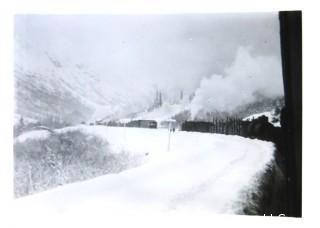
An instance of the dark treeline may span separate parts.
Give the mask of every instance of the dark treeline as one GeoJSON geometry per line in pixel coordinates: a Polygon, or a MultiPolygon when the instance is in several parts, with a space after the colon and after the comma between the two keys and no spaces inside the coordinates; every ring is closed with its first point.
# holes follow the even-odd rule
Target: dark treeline
{"type": "Polygon", "coordinates": [[[219,119],[215,119],[214,118],[212,122],[198,121],[187,121],[183,123],[181,129],[184,131],[190,131],[205,132],[222,134],[241,135],[242,123],[243,122],[239,119],[232,118],[228,118],[224,120],[219,119]]]}
{"type": "Polygon", "coordinates": [[[243,127],[242,122],[240,119],[234,118],[226,118],[225,120],[213,119],[213,123],[211,131],[213,133],[232,135],[241,135],[243,127]]]}
{"type": "Polygon", "coordinates": [[[196,121],[187,121],[182,124],[181,130],[186,131],[206,132],[211,133],[231,135],[237,135],[245,137],[261,139],[261,140],[272,141],[276,143],[279,138],[281,138],[280,133],[281,135],[281,128],[273,126],[272,124],[268,122],[268,118],[266,116],[262,116],[258,118],[251,121],[244,121],[240,119],[235,118],[217,119],[213,119],[212,122],[196,121]]]}
{"type": "Polygon", "coordinates": [[[243,133],[243,121],[239,119],[235,118],[217,119],[214,118],[212,122],[198,121],[187,121],[183,123],[181,129],[184,131],[191,131],[204,132],[222,134],[238,135],[242,135],[243,133]]]}

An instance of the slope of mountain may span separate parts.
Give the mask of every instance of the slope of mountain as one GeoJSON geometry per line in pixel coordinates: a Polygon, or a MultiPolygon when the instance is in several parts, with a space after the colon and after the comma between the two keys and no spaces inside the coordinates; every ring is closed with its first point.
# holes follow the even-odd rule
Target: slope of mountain
{"type": "Polygon", "coordinates": [[[208,103],[207,111],[199,112],[194,116],[189,115],[190,111],[194,109],[193,98],[171,102],[168,101],[173,98],[168,96],[163,92],[163,98],[162,105],[153,109],[150,109],[154,103],[155,88],[150,84],[140,84],[139,79],[130,77],[130,72],[118,78],[113,75],[103,75],[102,71],[94,69],[87,65],[78,63],[64,57],[63,53],[56,53],[55,51],[39,47],[32,43],[26,46],[20,45],[18,39],[15,54],[15,83],[16,113],[25,119],[30,118],[41,122],[45,122],[49,119],[53,122],[66,122],[72,124],[76,124],[84,121],[109,120],[127,117],[146,119],[158,119],[178,118],[179,122],[191,119],[211,121],[213,117],[224,118],[227,116],[235,116],[243,118],[252,114],[267,111],[271,111],[279,103],[283,104],[283,98],[261,98],[247,105],[241,106],[231,113],[226,113],[217,111],[213,112],[207,112],[212,108],[208,103]]]}
{"type": "Polygon", "coordinates": [[[39,73],[27,72],[20,68],[15,68],[15,78],[16,112],[18,114],[24,118],[31,118],[40,121],[45,121],[48,119],[56,119],[60,121],[75,123],[91,115],[94,108],[89,106],[85,99],[79,99],[75,93],[65,82],[54,77],[46,76],[39,73]]]}
{"type": "Polygon", "coordinates": [[[117,82],[111,81],[95,72],[87,66],[71,63],[66,60],[61,60],[51,55],[44,51],[36,54],[38,55],[30,54],[24,50],[16,53],[15,76],[15,92],[16,108],[15,113],[25,118],[30,118],[44,122],[48,119],[76,124],[82,121],[93,120],[108,116],[118,116],[125,115],[131,112],[145,110],[151,102],[150,95],[150,91],[147,90],[140,93],[140,101],[136,102],[137,97],[130,95],[136,93],[134,85],[130,87],[123,85],[116,85],[117,82]]]}
{"type": "Polygon", "coordinates": [[[184,110],[185,110],[185,106],[186,105],[177,103],[178,104],[173,104],[165,103],[160,107],[148,112],[142,112],[135,117],[135,119],[150,119],[159,121],[164,120],[170,119],[176,115],[180,113],[184,110]]]}

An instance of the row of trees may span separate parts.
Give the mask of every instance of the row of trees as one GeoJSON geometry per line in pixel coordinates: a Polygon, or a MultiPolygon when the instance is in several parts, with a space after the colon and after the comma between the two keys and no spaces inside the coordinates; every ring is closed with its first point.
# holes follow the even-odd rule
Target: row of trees
{"type": "Polygon", "coordinates": [[[243,135],[243,123],[244,122],[239,119],[235,118],[228,118],[224,119],[213,119],[212,122],[200,121],[186,121],[182,123],[181,129],[185,131],[193,131],[204,132],[222,134],[239,135],[243,135]]]}
{"type": "Polygon", "coordinates": [[[212,133],[237,135],[242,135],[243,127],[242,121],[240,119],[234,118],[226,118],[225,120],[217,119],[213,119],[213,124],[211,130],[212,133]]]}
{"type": "MultiPolygon", "coordinates": [[[[157,89],[156,88],[154,101],[150,109],[153,110],[151,109],[157,108],[162,106],[163,104],[164,97],[162,92],[160,91],[162,90],[157,89]]],[[[181,102],[184,98],[184,94],[183,90],[180,90],[179,93],[179,97],[176,99],[179,99],[181,102]]],[[[192,100],[193,96],[190,95],[189,100],[192,100]]]]}

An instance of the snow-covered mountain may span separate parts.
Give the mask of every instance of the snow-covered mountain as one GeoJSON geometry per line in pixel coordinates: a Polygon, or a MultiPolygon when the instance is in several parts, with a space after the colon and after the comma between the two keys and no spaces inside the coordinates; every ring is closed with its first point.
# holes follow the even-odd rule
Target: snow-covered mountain
{"type": "MultiPolygon", "coordinates": [[[[212,115],[219,116],[219,110],[215,110],[213,105],[208,104],[202,107],[203,109],[195,114],[192,110],[198,109],[195,100],[198,98],[190,95],[195,91],[187,91],[183,100],[179,97],[183,91],[178,89],[168,94],[162,93],[163,100],[161,106],[150,108],[154,105],[155,95],[158,90],[157,86],[153,85],[148,82],[141,83],[139,79],[130,77],[130,71],[126,76],[105,75],[103,70],[95,69],[88,65],[66,57],[63,53],[48,49],[48,47],[39,47],[30,41],[27,45],[17,39],[15,53],[15,74],[16,114],[23,117],[25,119],[29,118],[39,121],[44,122],[48,119],[75,124],[85,121],[108,120],[119,119],[128,117],[133,118],[162,120],[172,118],[178,115],[183,115],[187,112],[195,115],[186,117],[191,118],[207,120],[208,113],[210,121],[212,115]]],[[[266,102],[262,101],[261,102],[253,101],[265,111],[264,107],[266,102]]],[[[208,100],[215,100],[208,91],[208,100]]],[[[247,112],[245,110],[241,112],[239,116],[248,116],[242,114],[247,112]]],[[[239,115],[234,109],[231,114],[239,115]]],[[[211,88],[205,88],[201,90],[211,91],[211,88]]],[[[270,98],[267,103],[271,100],[278,100],[270,98]]]]}
{"type": "Polygon", "coordinates": [[[122,82],[111,81],[83,64],[76,64],[64,59],[55,56],[49,52],[35,49],[38,53],[30,53],[24,49],[16,49],[15,74],[15,82],[16,114],[28,118],[44,121],[47,119],[54,119],[72,123],[78,123],[82,121],[93,120],[110,116],[124,116],[129,113],[144,110],[150,105],[152,101],[151,90],[140,91],[136,89],[135,82],[119,84],[122,82]],[[138,95],[140,96],[132,96],[132,94],[138,95]],[[139,97],[139,101],[135,100],[139,97]]]}
{"type": "MultiPolygon", "coordinates": [[[[153,107],[157,90],[155,86],[148,86],[139,84],[139,81],[127,75],[126,80],[119,78],[115,80],[114,76],[110,77],[93,69],[89,66],[84,64],[76,63],[72,60],[63,57],[61,53],[57,53],[53,50],[37,47],[32,43],[30,47],[26,47],[17,42],[15,56],[15,92],[16,108],[15,112],[18,120],[22,117],[24,120],[31,119],[35,121],[45,122],[48,119],[76,124],[84,121],[109,120],[129,117],[158,119],[169,118],[183,111],[188,100],[184,99],[177,102],[176,98],[163,93],[163,102],[162,106],[153,107]]],[[[177,97],[179,97],[179,90],[177,90],[177,97]]]]}

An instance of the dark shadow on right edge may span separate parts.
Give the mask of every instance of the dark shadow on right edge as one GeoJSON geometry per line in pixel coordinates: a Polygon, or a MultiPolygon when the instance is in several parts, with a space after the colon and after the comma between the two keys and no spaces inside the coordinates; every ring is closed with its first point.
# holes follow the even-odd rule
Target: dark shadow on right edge
{"type": "Polygon", "coordinates": [[[279,11],[281,45],[282,65],[284,87],[285,99],[285,106],[281,114],[281,126],[283,133],[283,138],[284,142],[283,147],[283,151],[285,159],[285,171],[287,179],[286,190],[287,195],[286,216],[293,217],[302,217],[302,11],[279,11]]]}

